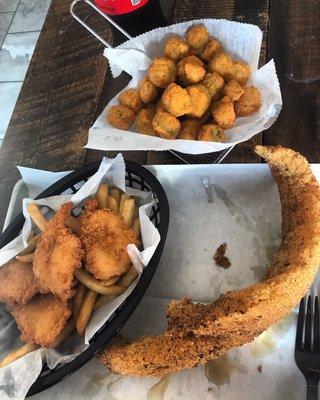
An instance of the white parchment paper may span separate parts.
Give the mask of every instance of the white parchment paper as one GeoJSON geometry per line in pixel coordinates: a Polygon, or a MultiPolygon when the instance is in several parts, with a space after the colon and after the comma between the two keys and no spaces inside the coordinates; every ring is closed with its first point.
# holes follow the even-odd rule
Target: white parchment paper
{"type": "MultiPolygon", "coordinates": [[[[120,153],[115,159],[103,159],[97,172],[74,194],[64,194],[43,199],[35,200],[29,198],[23,200],[23,212],[26,220],[21,235],[0,250],[0,267],[26,247],[26,240],[30,232],[32,224],[27,208],[28,203],[33,202],[42,206],[47,206],[46,216],[50,217],[64,202],[71,201],[76,208],[83,205],[87,199],[95,195],[100,183],[105,182],[126,192],[134,197],[139,207],[139,214],[143,247],[142,252],[133,244],[128,245],[127,250],[133,264],[141,275],[143,268],[147,266],[160,240],[160,234],[149,218],[149,214],[156,200],[152,198],[152,194],[135,189],[125,188],[125,166],[123,158],[120,153]]],[[[64,363],[72,360],[86,348],[90,339],[104,324],[118,307],[130,294],[138,282],[139,276],[127,289],[124,293],[94,312],[85,333],[84,339],[73,335],[56,349],[38,349],[7,366],[0,369],[0,399],[23,399],[28,390],[39,374],[42,367],[42,360],[45,360],[50,368],[54,368],[59,363],[64,363]]],[[[19,345],[19,332],[14,322],[2,303],[0,309],[0,354],[1,358],[19,345]]],[[[32,170],[35,176],[34,182],[31,178],[30,171],[22,170],[22,176],[26,173],[28,185],[31,190],[44,186],[44,178],[50,183],[63,175],[59,176],[42,171],[37,174],[36,170],[32,170]]]]}
{"type": "Polygon", "coordinates": [[[234,127],[226,132],[227,138],[227,143],[218,143],[198,141],[179,140],[169,140],[136,133],[134,126],[128,131],[118,130],[106,122],[106,115],[109,107],[118,103],[118,94],[109,102],[90,130],[86,147],[95,149],[108,150],[176,150],[191,154],[199,154],[223,150],[233,145],[247,140],[256,134],[270,127],[279,115],[282,105],[281,93],[273,59],[257,71],[262,37],[262,33],[258,26],[225,20],[203,19],[194,21],[189,21],[150,31],[124,43],[114,49],[105,49],[104,54],[109,60],[112,73],[116,78],[122,70],[132,76],[132,80],[124,90],[128,88],[137,87],[138,83],[146,74],[152,58],[163,55],[163,49],[165,38],[174,33],[184,35],[188,27],[195,23],[204,23],[210,34],[219,39],[224,47],[233,57],[246,61],[251,67],[252,75],[249,83],[257,87],[261,91],[262,105],[259,111],[251,116],[238,118],[234,127]]]}
{"type": "MultiPolygon", "coordinates": [[[[151,285],[138,307],[121,332],[122,336],[134,338],[141,336],[160,333],[166,326],[166,306],[171,299],[179,299],[186,295],[199,301],[210,302],[226,291],[242,288],[261,279],[280,241],[281,235],[281,217],[278,190],[267,165],[260,164],[240,165],[156,166],[150,168],[162,184],[167,194],[171,211],[170,226],[164,252],[151,285]],[[212,259],[216,247],[225,241],[227,242],[227,254],[233,265],[227,270],[217,267],[212,259]],[[202,177],[209,177],[213,186],[213,203],[209,204],[201,182],[202,177]]],[[[55,400],[76,398],[82,400],[229,400],[300,400],[305,398],[305,380],[295,364],[293,355],[295,336],[297,309],[260,336],[252,343],[230,351],[228,357],[233,368],[225,382],[219,386],[207,380],[203,366],[171,374],[165,382],[162,393],[158,390],[159,378],[145,378],[120,376],[107,372],[105,367],[94,360],[63,382],[41,394],[35,396],[35,400],[55,400]]],[[[313,171],[320,180],[320,165],[313,165],[313,171]]]]}

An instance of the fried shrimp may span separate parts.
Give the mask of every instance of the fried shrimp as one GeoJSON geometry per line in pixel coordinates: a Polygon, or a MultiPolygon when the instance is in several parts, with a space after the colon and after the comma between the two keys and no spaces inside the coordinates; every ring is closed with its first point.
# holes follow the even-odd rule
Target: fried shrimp
{"type": "Polygon", "coordinates": [[[157,58],[153,59],[151,66],[149,68],[148,75],[151,82],[156,86],[163,89],[167,87],[171,83],[175,81],[177,72],[175,63],[171,60],[167,58],[163,57],[161,58],[157,58]]]}
{"type": "Polygon", "coordinates": [[[96,201],[92,201],[86,209],[81,220],[81,230],[80,237],[85,250],[85,268],[97,279],[107,280],[112,277],[119,276],[129,269],[131,262],[126,250],[127,244],[134,244],[139,245],[139,242],[133,229],[127,227],[123,219],[119,214],[108,209],[95,209],[97,205],[96,201]]]}
{"type": "Polygon", "coordinates": [[[108,123],[113,126],[119,129],[126,130],[128,130],[132,124],[134,120],[135,116],[134,112],[130,108],[120,105],[114,105],[116,106],[111,106],[109,110],[108,109],[107,119],[108,123]]]}
{"type": "Polygon", "coordinates": [[[34,254],[33,267],[33,271],[36,277],[40,292],[45,293],[51,292],[57,296],[64,302],[74,295],[73,284],[73,277],[75,269],[80,268],[81,264],[81,260],[83,253],[81,243],[78,237],[73,234],[65,225],[65,223],[73,206],[72,203],[65,203],[61,208],[49,222],[45,231],[40,238],[34,254]]]}

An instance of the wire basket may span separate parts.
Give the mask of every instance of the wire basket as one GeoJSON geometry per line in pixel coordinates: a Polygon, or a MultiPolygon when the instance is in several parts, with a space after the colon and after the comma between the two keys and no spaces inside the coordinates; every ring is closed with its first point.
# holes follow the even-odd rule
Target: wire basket
{"type": "MultiPolygon", "coordinates": [[[[143,167],[133,162],[126,161],[126,186],[153,193],[154,198],[158,200],[157,204],[152,208],[150,218],[160,233],[160,242],[148,265],[144,270],[135,288],[121,305],[93,337],[90,341],[88,348],[79,355],[71,362],[64,364],[59,364],[56,368],[51,370],[44,366],[41,373],[29,390],[27,396],[31,396],[44,390],[63,380],[80,368],[102,350],[128,319],[139,303],[150,283],[159,262],[165,243],[169,222],[169,207],[166,195],[160,183],[153,174],[143,167]]],[[[69,174],[52,185],[40,194],[37,198],[43,198],[64,193],[75,193],[99,168],[100,162],[96,162],[85,166],[69,174]]],[[[19,235],[24,223],[24,217],[22,211],[9,225],[0,237],[0,249],[19,235]]]]}

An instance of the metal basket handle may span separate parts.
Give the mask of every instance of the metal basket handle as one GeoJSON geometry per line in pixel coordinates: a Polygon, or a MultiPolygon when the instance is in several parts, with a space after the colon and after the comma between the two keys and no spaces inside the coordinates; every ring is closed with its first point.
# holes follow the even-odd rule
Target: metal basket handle
{"type": "Polygon", "coordinates": [[[100,10],[94,3],[89,0],[75,0],[71,3],[70,8],[70,12],[73,17],[74,18],[93,35],[105,46],[109,48],[114,48],[106,41],[95,31],[85,22],[75,13],[74,8],[76,4],[77,3],[82,2],[86,3],[96,11],[105,19],[125,36],[129,39],[132,39],[132,36],[131,36],[120,26],[116,23],[107,15],[100,10]]]}

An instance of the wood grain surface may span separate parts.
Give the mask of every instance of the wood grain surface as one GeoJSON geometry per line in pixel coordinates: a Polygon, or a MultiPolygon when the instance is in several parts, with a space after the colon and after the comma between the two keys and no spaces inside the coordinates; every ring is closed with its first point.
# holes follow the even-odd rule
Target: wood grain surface
{"type": "MultiPolygon", "coordinates": [[[[98,159],[106,154],[113,156],[115,152],[101,152],[84,149],[88,130],[109,99],[113,96],[126,84],[128,77],[124,74],[115,81],[111,76],[106,59],[102,56],[103,46],[71,17],[69,11],[71,0],[53,0],[34,53],[5,138],[0,151],[0,196],[2,203],[0,214],[0,226],[2,226],[13,186],[19,178],[15,165],[21,165],[52,170],[73,169],[98,159]]],[[[274,57],[281,86],[284,104],[283,110],[278,120],[269,130],[249,141],[236,147],[228,157],[226,162],[256,162],[260,160],[252,153],[252,146],[257,143],[280,144],[292,147],[302,152],[313,162],[320,162],[319,143],[320,50],[319,29],[320,9],[318,0],[305,1],[237,0],[162,0],[161,4],[168,19],[174,23],[197,18],[222,18],[256,24],[264,31],[260,65],[274,57]]],[[[180,163],[179,159],[170,152],[123,152],[126,158],[142,163],[180,163]]],[[[110,30],[104,20],[93,13],[80,9],[79,11],[90,24],[111,43],[113,39],[110,30]]],[[[189,158],[189,162],[212,162],[216,155],[210,154],[195,158],[189,158]]]]}

